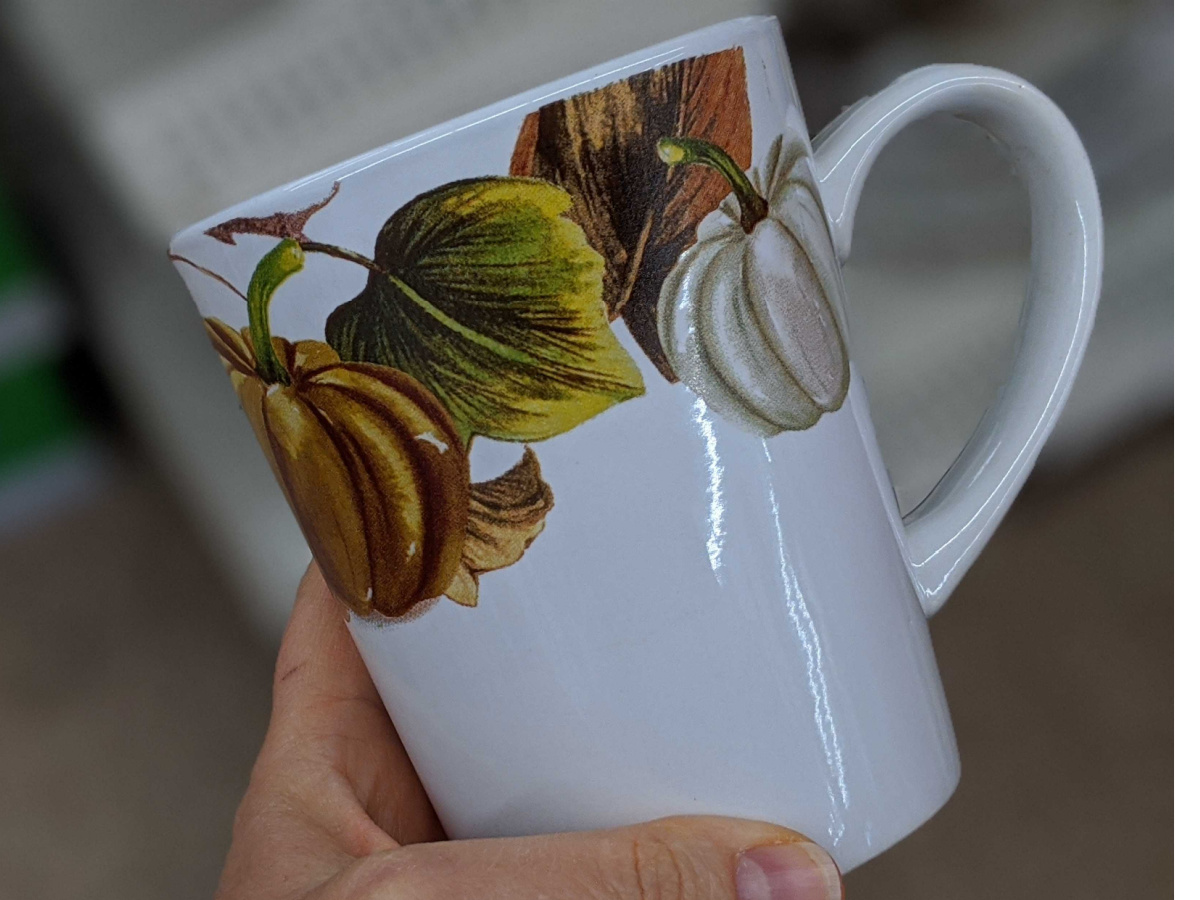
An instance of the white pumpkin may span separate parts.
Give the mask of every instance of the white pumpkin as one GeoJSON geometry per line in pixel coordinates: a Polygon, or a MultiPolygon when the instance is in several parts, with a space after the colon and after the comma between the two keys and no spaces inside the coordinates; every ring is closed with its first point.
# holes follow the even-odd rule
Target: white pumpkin
{"type": "Polygon", "coordinates": [[[716,169],[731,183],[732,193],[698,226],[696,243],[683,253],[665,280],[658,304],[658,328],[668,359],[681,381],[703,398],[711,409],[755,433],[767,436],[812,427],[824,413],[840,409],[849,387],[849,361],[839,316],[843,303],[842,279],[810,165],[807,142],[794,126],[774,141],[762,166],[746,175],[724,151],[709,142],[686,138],[664,138],[658,145],[659,157],[669,165],[700,164],[716,169]]]}

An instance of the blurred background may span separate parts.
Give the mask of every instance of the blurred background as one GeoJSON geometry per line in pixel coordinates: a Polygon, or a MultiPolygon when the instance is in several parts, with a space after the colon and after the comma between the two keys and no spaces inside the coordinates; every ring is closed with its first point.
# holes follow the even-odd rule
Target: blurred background
{"type": "MultiPolygon", "coordinates": [[[[0,595],[0,895],[25,898],[210,897],[229,838],[230,821],[266,723],[273,652],[308,554],[164,251],[174,230],[246,196],[538,83],[730,16],[766,12],[782,18],[810,128],[816,132],[846,106],[915,65],[973,61],[1012,70],[1043,88],[1074,121],[1093,160],[1106,216],[1106,279],[1094,337],[1069,406],[1025,493],[932,630],[963,755],[963,784],[946,809],[912,838],[847,877],[850,898],[1166,897],[1170,891],[1171,783],[1173,13],[1164,0],[277,0],[0,0],[0,595]]],[[[847,276],[853,352],[867,382],[874,420],[903,507],[914,507],[953,460],[1002,383],[1011,355],[1028,267],[1028,203],[1002,154],[976,129],[954,119],[934,119],[908,130],[883,156],[865,192],[847,276]]]]}

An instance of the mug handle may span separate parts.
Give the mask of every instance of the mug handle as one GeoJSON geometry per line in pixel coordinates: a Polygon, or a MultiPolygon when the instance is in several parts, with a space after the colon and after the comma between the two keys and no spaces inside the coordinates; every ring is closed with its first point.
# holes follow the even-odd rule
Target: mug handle
{"type": "Polygon", "coordinates": [[[910,570],[926,615],[937,612],[991,537],[1025,481],[1062,408],[1075,377],[1093,324],[1101,280],[1102,233],[1099,197],[1089,160],[1073,127],[1051,100],[1023,79],[1003,71],[972,65],[937,65],[914,70],[841,114],[814,141],[814,166],[839,261],[848,259],[855,212],[869,171],[881,150],[904,126],[935,113],[949,113],[980,126],[1007,149],[1030,194],[1032,260],[1012,374],[968,444],[928,497],[903,522],[910,570]]]}

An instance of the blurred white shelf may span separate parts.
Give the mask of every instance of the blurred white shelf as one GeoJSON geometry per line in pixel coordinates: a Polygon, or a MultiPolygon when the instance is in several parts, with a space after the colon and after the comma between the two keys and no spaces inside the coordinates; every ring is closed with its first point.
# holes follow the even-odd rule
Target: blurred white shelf
{"type": "Polygon", "coordinates": [[[771,11],[769,0],[423,0],[254,0],[240,9],[222,0],[224,16],[203,15],[144,0],[22,0],[13,17],[37,50],[43,73],[68,104],[80,139],[113,185],[130,218],[149,239],[163,243],[176,230],[247,197],[506,96],[629,51],[726,18],[771,11]],[[93,28],[110,31],[114,19],[143,24],[93,41],[93,28]],[[207,30],[187,41],[180,24],[207,30]],[[160,43],[179,45],[169,57],[157,51],[160,43]]]}
{"type": "MultiPolygon", "coordinates": [[[[891,261],[850,265],[845,276],[851,302],[850,342],[868,389],[875,427],[903,509],[908,510],[920,502],[952,463],[1004,381],[1012,353],[1028,266],[1022,257],[967,265],[903,267],[891,261]]],[[[1121,214],[1111,214],[1105,224],[1108,247],[1105,295],[1090,345],[1068,405],[1040,459],[1041,467],[1066,468],[1140,427],[1170,416],[1173,400],[1172,273],[1170,263],[1173,204],[1169,195],[1121,214]]]]}
{"type": "MultiPolygon", "coordinates": [[[[1028,268],[1028,202],[1002,154],[977,128],[947,118],[925,122],[900,137],[881,158],[866,190],[857,222],[854,253],[846,272],[856,356],[868,387],[875,425],[903,507],[910,508],[924,497],[953,460],[1003,383],[1012,354],[1028,268]]],[[[1006,29],[900,36],[875,51],[861,68],[882,82],[912,67],[936,60],[967,59],[1014,70],[1036,83],[1060,103],[1081,134],[1099,183],[1105,219],[1104,285],[1093,336],[1072,395],[1041,459],[1042,469],[1065,469],[1149,422],[1169,416],[1173,406],[1173,202],[1172,21],[1169,3],[1145,3],[1134,16],[1118,2],[1055,0],[1012,17],[1006,29]]]]}

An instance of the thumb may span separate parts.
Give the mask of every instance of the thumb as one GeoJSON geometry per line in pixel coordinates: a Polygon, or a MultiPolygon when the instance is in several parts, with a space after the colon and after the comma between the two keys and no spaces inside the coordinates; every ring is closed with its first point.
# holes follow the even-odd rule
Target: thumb
{"type": "Polygon", "coordinates": [[[801,834],[776,826],[746,820],[704,817],[679,817],[619,829],[517,838],[458,841],[413,845],[363,859],[325,886],[314,900],[381,900],[399,897],[419,897],[423,900],[460,900],[465,897],[486,897],[490,900],[527,900],[531,897],[550,897],[560,900],[840,900],[844,897],[839,869],[827,853],[801,834]]]}

